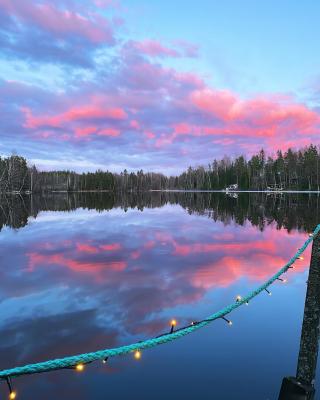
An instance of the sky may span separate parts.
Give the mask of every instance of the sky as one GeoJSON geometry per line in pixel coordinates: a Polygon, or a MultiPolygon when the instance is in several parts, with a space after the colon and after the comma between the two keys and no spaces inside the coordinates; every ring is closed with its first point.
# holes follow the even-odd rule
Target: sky
{"type": "Polygon", "coordinates": [[[167,174],[176,174],[189,166],[206,165],[215,159],[243,154],[248,157],[263,147],[271,156],[277,149],[300,148],[312,143],[320,145],[320,55],[317,49],[320,37],[319,15],[320,3],[313,1],[229,1],[201,0],[194,2],[159,0],[0,0],[0,154],[4,156],[15,152],[25,157],[40,169],[72,169],[80,172],[99,169],[115,171],[127,170],[161,171],[167,174]]]}

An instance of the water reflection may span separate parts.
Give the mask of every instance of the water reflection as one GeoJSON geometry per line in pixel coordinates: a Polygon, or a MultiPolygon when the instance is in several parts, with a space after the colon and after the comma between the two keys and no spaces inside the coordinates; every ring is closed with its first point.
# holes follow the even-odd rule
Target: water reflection
{"type": "MultiPolygon", "coordinates": [[[[35,361],[123,344],[165,331],[172,316],[183,324],[202,317],[232,301],[237,294],[245,294],[273,273],[288,260],[305,239],[305,232],[313,229],[318,211],[317,196],[288,196],[272,198],[257,194],[226,198],[223,194],[145,193],[124,198],[103,194],[57,194],[47,197],[10,197],[1,202],[1,224],[5,226],[0,235],[1,257],[0,280],[0,367],[4,368],[35,361]]],[[[140,388],[139,398],[164,398],[166,389],[153,377],[176,371],[177,366],[168,353],[173,352],[176,360],[184,360],[187,354],[198,363],[197,371],[187,362],[180,365],[173,384],[193,376],[201,383],[200,398],[212,398],[212,381],[216,379],[215,394],[218,399],[235,399],[232,387],[226,391],[220,380],[233,373],[228,359],[230,350],[231,362],[243,359],[242,352],[256,346],[256,352],[245,363],[251,375],[262,384],[248,394],[246,386],[239,382],[237,398],[275,398],[278,392],[279,378],[289,371],[290,354],[278,361],[266,338],[276,333],[280,343],[288,343],[288,326],[293,349],[299,339],[299,330],[291,327],[300,325],[302,313],[298,310],[305,290],[305,275],[310,251],[290,274],[288,287],[276,283],[274,298],[262,297],[237,315],[233,334],[218,324],[169,348],[165,346],[143,355],[141,367],[132,367],[129,357],[115,361],[106,367],[94,366],[80,379],[67,371],[16,380],[26,399],[55,398],[104,399],[107,387],[115,400],[128,398],[133,377],[150,375],[150,383],[140,388]],[[255,326],[261,315],[272,320],[275,306],[280,304],[295,310],[275,328],[273,324],[255,326]],[[263,344],[263,360],[273,365],[274,373],[265,387],[259,371],[261,340],[263,344]],[[209,362],[214,363],[208,371],[203,365],[209,362]],[[214,357],[208,357],[208,351],[214,353],[214,357]],[[219,346],[212,350],[213,342],[219,346]]],[[[170,385],[170,393],[192,399],[195,394],[184,386],[175,389],[170,385]]],[[[243,373],[235,372],[231,378],[237,383],[238,376],[245,382],[243,373]]]]}
{"type": "Polygon", "coordinates": [[[179,205],[187,210],[189,214],[205,215],[216,221],[221,221],[227,224],[233,220],[238,224],[242,225],[247,221],[263,230],[269,223],[276,222],[279,229],[283,227],[289,231],[293,229],[312,231],[320,216],[319,196],[314,194],[295,194],[241,193],[235,197],[222,193],[186,192],[147,192],[122,194],[118,193],[96,193],[54,193],[43,196],[13,196],[1,195],[0,200],[0,230],[4,226],[15,228],[25,227],[30,216],[35,217],[42,211],[73,211],[79,208],[99,211],[103,211],[120,208],[125,212],[129,209],[137,209],[142,211],[146,208],[155,208],[162,207],[168,204],[179,205]]]}

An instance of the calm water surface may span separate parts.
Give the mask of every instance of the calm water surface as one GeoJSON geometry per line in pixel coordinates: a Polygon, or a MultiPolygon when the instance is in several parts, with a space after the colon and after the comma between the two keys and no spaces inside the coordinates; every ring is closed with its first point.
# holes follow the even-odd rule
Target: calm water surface
{"type": "MultiPolygon", "coordinates": [[[[0,369],[120,345],[160,334],[169,329],[168,323],[173,317],[182,325],[204,317],[233,301],[238,294],[246,294],[267,279],[292,256],[320,220],[319,199],[316,195],[292,195],[270,196],[255,194],[242,194],[236,199],[220,194],[147,193],[122,197],[105,194],[70,195],[58,194],[45,197],[7,197],[0,200],[0,252],[1,256],[0,279],[0,369]]],[[[66,370],[18,378],[13,381],[21,399],[158,399],[245,399],[266,400],[277,399],[283,376],[295,375],[310,253],[310,248],[294,270],[289,271],[287,284],[277,283],[272,286],[272,297],[262,294],[248,305],[232,312],[233,327],[220,320],[201,330],[178,341],[143,352],[141,361],[136,362],[131,355],[111,359],[106,366],[99,362],[92,364],[82,373],[66,370]]],[[[7,398],[7,389],[3,383],[0,387],[0,398],[7,398]]]]}

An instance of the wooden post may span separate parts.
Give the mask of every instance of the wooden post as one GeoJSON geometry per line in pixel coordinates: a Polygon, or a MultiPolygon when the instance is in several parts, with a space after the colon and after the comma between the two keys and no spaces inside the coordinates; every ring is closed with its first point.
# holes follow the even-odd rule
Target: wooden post
{"type": "Polygon", "coordinates": [[[297,368],[296,377],[288,377],[283,379],[282,386],[280,391],[279,400],[313,400],[315,392],[314,387],[315,375],[317,363],[319,342],[320,306],[320,233],[313,240],[307,291],[305,303],[304,315],[301,335],[300,348],[297,368]]]}

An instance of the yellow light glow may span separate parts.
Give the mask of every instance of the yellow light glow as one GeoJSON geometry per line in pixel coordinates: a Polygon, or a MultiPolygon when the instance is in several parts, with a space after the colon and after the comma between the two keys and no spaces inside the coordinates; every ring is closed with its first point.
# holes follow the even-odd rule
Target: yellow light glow
{"type": "Polygon", "coordinates": [[[177,321],[174,319],[172,319],[171,322],[171,326],[176,326],[177,325],[177,321]]]}
{"type": "Polygon", "coordinates": [[[16,399],[17,395],[18,394],[14,391],[10,393],[9,398],[11,400],[16,399]]]}
{"type": "Polygon", "coordinates": [[[236,298],[236,302],[237,300],[238,302],[242,300],[242,296],[240,295],[239,294],[236,298]]]}
{"type": "Polygon", "coordinates": [[[300,256],[299,259],[300,260],[304,260],[304,257],[300,256]]]}
{"type": "Polygon", "coordinates": [[[134,354],[134,358],[137,360],[141,359],[141,352],[142,351],[136,350],[134,354]]]}
{"type": "Polygon", "coordinates": [[[76,364],[76,369],[78,372],[82,372],[84,369],[85,368],[83,364],[78,364],[77,366],[76,364]]]}

